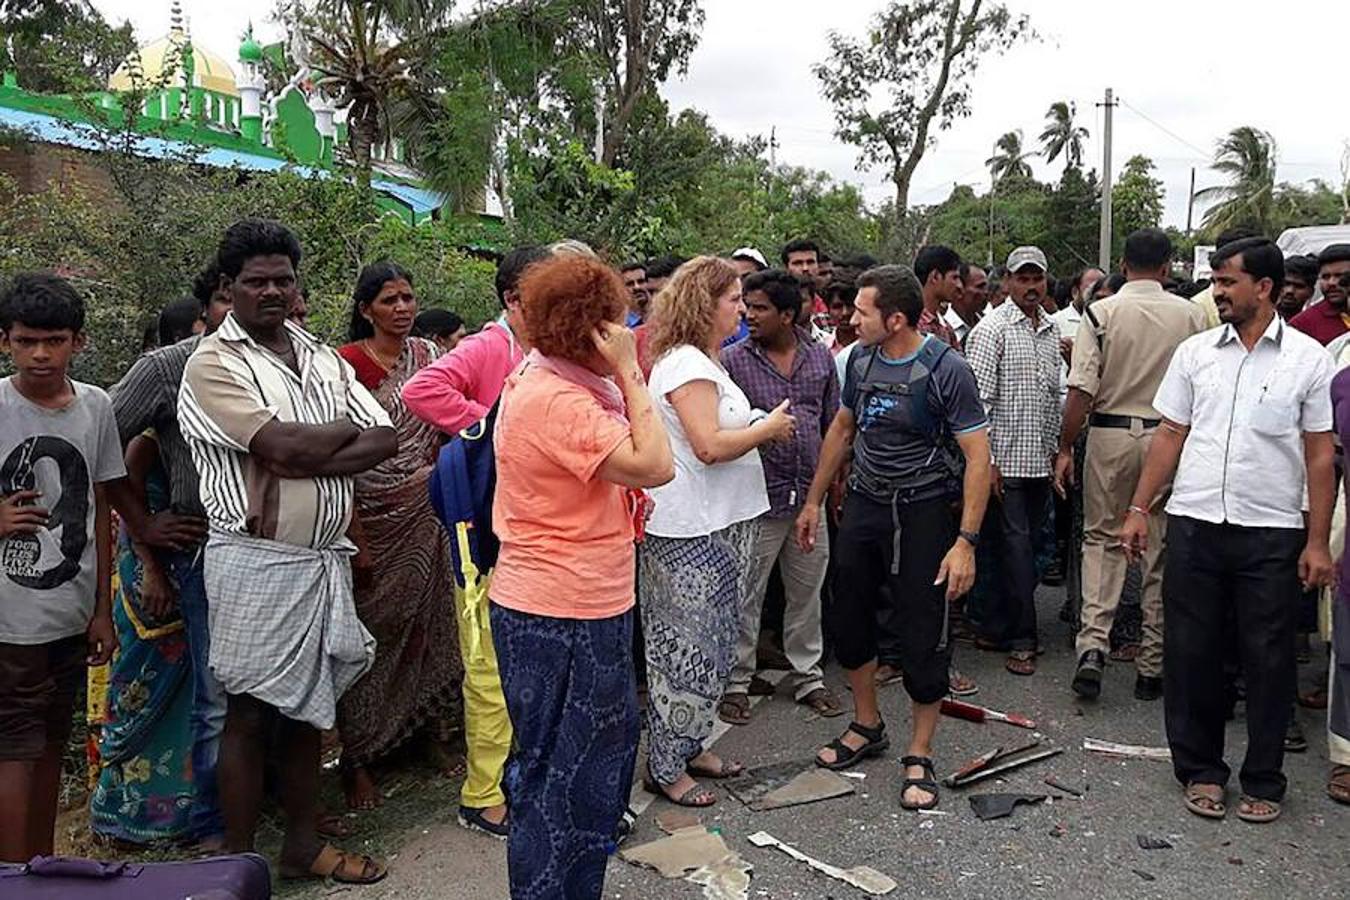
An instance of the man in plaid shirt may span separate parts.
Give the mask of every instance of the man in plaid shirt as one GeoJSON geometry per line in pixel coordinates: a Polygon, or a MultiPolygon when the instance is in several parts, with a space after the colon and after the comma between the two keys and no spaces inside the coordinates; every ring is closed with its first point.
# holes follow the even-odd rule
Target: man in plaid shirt
{"type": "Polygon", "coordinates": [[[990,442],[993,466],[991,484],[1001,531],[1001,565],[1006,583],[1000,608],[988,611],[984,625],[986,637],[1009,646],[1008,671],[1021,675],[1033,675],[1036,665],[1037,634],[1034,595],[1037,579],[1034,541],[1043,526],[1047,512],[1062,419],[1059,397],[1060,358],[1058,325],[1040,307],[1047,290],[1046,259],[1039,247],[1017,247],[1008,258],[1005,282],[1010,300],[989,313],[970,333],[965,348],[990,420],[990,442]]]}

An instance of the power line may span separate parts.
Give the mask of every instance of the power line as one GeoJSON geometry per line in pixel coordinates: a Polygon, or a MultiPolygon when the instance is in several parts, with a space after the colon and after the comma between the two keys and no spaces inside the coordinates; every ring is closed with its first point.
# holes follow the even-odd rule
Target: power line
{"type": "Polygon", "coordinates": [[[1200,148],[1133,106],[1123,99],[1119,99],[1117,102],[1137,115],[1141,118],[1178,142],[1200,154],[1201,159],[1207,162],[1212,158],[1210,152],[1200,148]]]}

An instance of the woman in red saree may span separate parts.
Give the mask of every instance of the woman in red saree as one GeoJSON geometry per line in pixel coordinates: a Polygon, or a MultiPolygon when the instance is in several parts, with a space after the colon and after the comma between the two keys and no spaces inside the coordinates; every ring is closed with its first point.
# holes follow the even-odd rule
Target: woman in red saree
{"type": "Polygon", "coordinates": [[[453,603],[452,563],[447,536],[430,506],[427,484],[443,439],[439,432],[407,412],[399,394],[404,383],[439,354],[433,342],[410,336],[418,309],[410,274],[395,264],[381,261],[362,270],[354,295],[349,342],[337,351],[353,368],[358,379],[388,411],[400,438],[398,454],[356,478],[356,499],[352,535],[360,549],[353,562],[356,607],[362,622],[378,641],[373,668],[340,699],[337,723],[343,746],[343,770],[348,806],[368,810],[380,804],[380,793],[368,767],[422,729],[440,750],[459,708],[461,668],[453,603]]]}

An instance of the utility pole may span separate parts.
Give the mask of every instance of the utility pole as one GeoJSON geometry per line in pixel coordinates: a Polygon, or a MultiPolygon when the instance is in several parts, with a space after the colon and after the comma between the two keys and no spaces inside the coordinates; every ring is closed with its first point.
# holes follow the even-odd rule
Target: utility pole
{"type": "Polygon", "coordinates": [[[1192,233],[1193,210],[1195,195],[1195,187],[1196,171],[1195,167],[1191,167],[1190,172],[1190,183],[1188,197],[1188,204],[1186,226],[1186,234],[1189,238],[1192,233]]]}
{"type": "Polygon", "coordinates": [[[771,126],[771,132],[769,144],[771,175],[776,171],[776,151],[778,147],[778,143],[776,139],[776,126],[771,126]]]}
{"type": "Polygon", "coordinates": [[[1105,107],[1103,134],[1103,170],[1099,248],[1099,267],[1106,272],[1112,271],[1111,260],[1112,236],[1112,138],[1113,110],[1116,105],[1112,89],[1106,88],[1104,102],[1100,105],[1105,107]]]}

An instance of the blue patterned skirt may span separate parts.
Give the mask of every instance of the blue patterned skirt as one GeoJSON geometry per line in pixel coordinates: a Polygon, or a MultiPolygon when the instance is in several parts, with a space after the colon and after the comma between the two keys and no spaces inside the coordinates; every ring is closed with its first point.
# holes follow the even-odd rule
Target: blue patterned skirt
{"type": "Polygon", "coordinates": [[[649,754],[648,765],[653,779],[666,786],[677,781],[690,761],[701,753],[715,723],[715,712],[729,679],[735,660],[741,610],[746,598],[758,520],[740,522],[707,536],[692,538],[668,538],[648,535],[639,552],[639,573],[649,692],[648,719],[649,754]]]}
{"type": "Polygon", "coordinates": [[[503,784],[509,806],[508,866],[512,900],[599,900],[607,861],[615,846],[615,831],[627,805],[639,735],[639,726],[632,653],[633,612],[598,620],[561,619],[522,613],[492,603],[490,610],[492,634],[516,747],[507,765],[503,784]]]}

